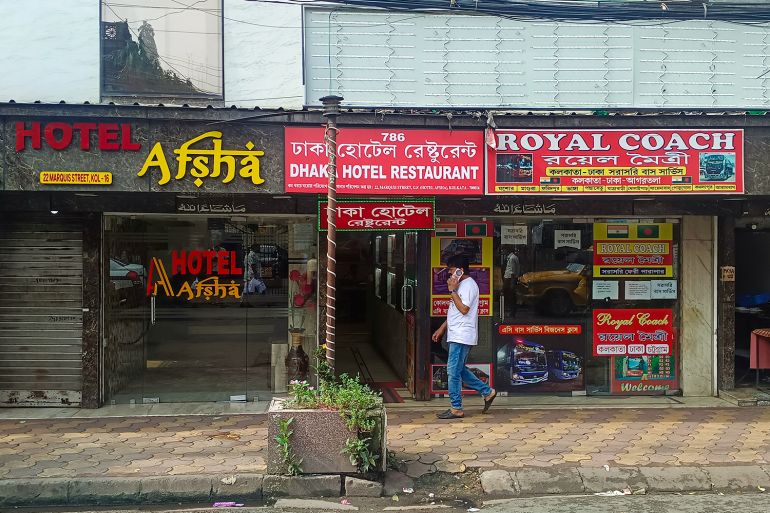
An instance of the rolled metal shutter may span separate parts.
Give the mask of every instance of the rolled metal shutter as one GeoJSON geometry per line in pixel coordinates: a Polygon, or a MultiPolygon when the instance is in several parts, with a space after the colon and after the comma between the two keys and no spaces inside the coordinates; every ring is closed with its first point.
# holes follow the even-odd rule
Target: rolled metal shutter
{"type": "Polygon", "coordinates": [[[3,216],[0,220],[0,406],[63,405],[79,405],[82,397],[83,271],[83,225],[79,220],[49,216],[37,218],[3,216]]]}

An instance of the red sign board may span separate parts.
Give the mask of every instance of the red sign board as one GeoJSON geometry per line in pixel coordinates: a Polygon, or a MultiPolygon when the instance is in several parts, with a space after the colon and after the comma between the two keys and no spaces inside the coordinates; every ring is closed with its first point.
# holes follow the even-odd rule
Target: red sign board
{"type": "Polygon", "coordinates": [[[656,194],[720,194],[743,193],[743,130],[516,130],[500,129],[488,133],[487,180],[486,194],[616,194],[633,193],[656,194]]]}
{"type": "Polygon", "coordinates": [[[672,309],[593,309],[593,356],[666,356],[671,355],[674,338],[672,309]]]}
{"type": "MultiPolygon", "coordinates": [[[[340,128],[337,135],[337,192],[347,194],[384,195],[455,195],[474,196],[483,194],[483,133],[479,131],[418,130],[385,128],[340,128]]],[[[285,127],[285,191],[291,193],[326,193],[328,181],[328,159],[324,137],[325,127],[285,127]]]]}
{"type": "MultiPolygon", "coordinates": [[[[380,201],[376,202],[362,201],[343,201],[337,203],[336,227],[338,231],[407,230],[433,230],[435,225],[435,204],[431,201],[380,201]]],[[[328,201],[319,202],[319,229],[328,230],[328,201]]]]}
{"type": "Polygon", "coordinates": [[[534,325],[498,325],[498,333],[502,335],[563,335],[578,335],[582,333],[582,325],[548,325],[536,324],[534,325]]]}

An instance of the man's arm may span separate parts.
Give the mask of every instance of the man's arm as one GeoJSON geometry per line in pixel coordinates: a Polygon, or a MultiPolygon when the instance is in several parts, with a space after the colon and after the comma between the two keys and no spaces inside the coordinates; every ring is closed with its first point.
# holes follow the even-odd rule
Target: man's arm
{"type": "Polygon", "coordinates": [[[457,290],[452,290],[450,296],[454,304],[461,314],[466,315],[470,311],[470,307],[464,304],[461,299],[457,290]]]}
{"type": "Polygon", "coordinates": [[[438,330],[435,331],[431,339],[435,342],[439,342],[445,332],[447,328],[447,321],[443,321],[445,322],[440,326],[438,330]]]}

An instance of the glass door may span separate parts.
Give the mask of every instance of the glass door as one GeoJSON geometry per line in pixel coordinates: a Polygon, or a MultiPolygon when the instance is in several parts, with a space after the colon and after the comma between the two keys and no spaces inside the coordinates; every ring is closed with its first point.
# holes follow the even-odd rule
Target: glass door
{"type": "Polygon", "coordinates": [[[416,394],[416,372],[417,366],[416,362],[417,352],[417,298],[418,282],[417,278],[418,270],[417,256],[418,252],[418,232],[405,232],[404,237],[404,276],[402,288],[402,296],[401,307],[405,315],[406,334],[405,339],[407,344],[406,353],[406,387],[414,398],[416,394]]]}
{"type": "Polygon", "coordinates": [[[109,267],[109,281],[105,280],[106,385],[108,398],[115,403],[191,402],[269,400],[273,394],[286,392],[285,357],[289,349],[290,331],[299,331],[306,351],[313,351],[316,330],[315,297],[316,252],[315,231],[310,221],[260,217],[150,216],[105,216],[105,268],[109,267]]]}
{"type": "Polygon", "coordinates": [[[223,218],[157,216],[106,217],[106,253],[109,260],[110,278],[106,292],[108,303],[106,322],[109,396],[116,402],[152,403],[167,402],[245,401],[248,311],[243,301],[245,244],[242,230],[223,218]]]}

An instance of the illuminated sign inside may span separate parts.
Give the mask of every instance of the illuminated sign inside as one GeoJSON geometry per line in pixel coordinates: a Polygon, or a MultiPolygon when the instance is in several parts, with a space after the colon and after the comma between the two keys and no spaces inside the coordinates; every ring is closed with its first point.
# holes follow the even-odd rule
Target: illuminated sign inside
{"type": "Polygon", "coordinates": [[[238,265],[236,251],[178,251],[174,250],[171,255],[171,266],[172,276],[179,275],[186,275],[195,277],[192,281],[183,281],[178,287],[174,288],[163,261],[156,257],[151,260],[147,290],[147,296],[156,295],[161,292],[168,297],[184,298],[190,300],[202,298],[206,301],[213,299],[223,299],[230,297],[241,299],[240,282],[232,279],[227,284],[219,280],[224,276],[242,278],[244,270],[238,265]],[[209,276],[199,280],[200,275],[209,276]]]}

